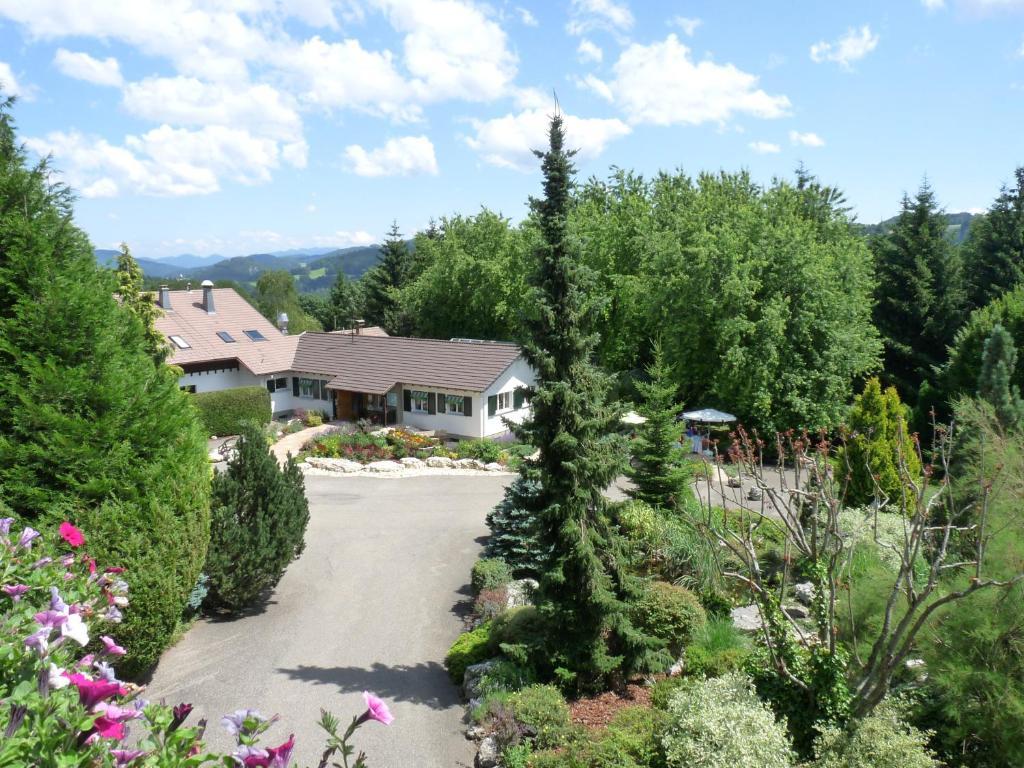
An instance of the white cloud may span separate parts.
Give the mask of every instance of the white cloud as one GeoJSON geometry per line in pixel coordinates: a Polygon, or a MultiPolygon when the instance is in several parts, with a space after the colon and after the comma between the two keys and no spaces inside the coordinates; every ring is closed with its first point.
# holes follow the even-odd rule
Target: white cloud
{"type": "Polygon", "coordinates": [[[781,152],[781,148],[778,144],[762,141],[749,142],[748,147],[755,152],[759,154],[776,154],[781,152]]]}
{"type": "Polygon", "coordinates": [[[384,9],[392,26],[403,35],[403,62],[413,78],[412,87],[418,99],[428,103],[452,98],[473,101],[489,101],[507,94],[517,73],[517,56],[509,49],[507,36],[498,23],[487,17],[481,9],[461,0],[376,0],[384,9]]]}
{"type": "Polygon", "coordinates": [[[697,29],[702,23],[702,20],[698,18],[693,18],[680,16],[676,16],[671,20],[671,24],[679,27],[687,37],[692,37],[697,29]]]}
{"type": "Polygon", "coordinates": [[[539,26],[539,23],[533,13],[527,9],[522,7],[517,7],[516,10],[519,16],[520,21],[524,26],[535,27],[539,26]]]}
{"type": "Polygon", "coordinates": [[[1018,49],[1017,50],[1016,55],[1021,58],[1024,58],[1024,39],[1022,39],[1022,41],[1018,49]]]}
{"type": "Polygon", "coordinates": [[[307,238],[295,239],[294,244],[296,246],[311,244],[315,246],[332,246],[343,247],[371,245],[378,241],[373,235],[363,230],[340,230],[326,235],[316,235],[307,238]]]}
{"type": "Polygon", "coordinates": [[[589,62],[600,63],[603,58],[603,52],[601,48],[588,39],[584,38],[580,42],[577,49],[578,58],[583,62],[589,62]]]}
{"type": "Polygon", "coordinates": [[[17,96],[22,93],[22,89],[9,64],[0,60],[0,93],[9,96],[17,96]]]}
{"type": "Polygon", "coordinates": [[[121,192],[163,196],[176,196],[208,194],[218,191],[222,179],[253,185],[269,181],[272,171],[280,166],[282,154],[276,141],[252,135],[244,129],[221,126],[208,126],[198,130],[180,129],[164,125],[140,135],[126,135],[123,145],[115,145],[102,138],[88,137],[77,131],[54,131],[42,138],[26,138],[25,145],[39,154],[53,154],[69,183],[84,195],[105,196],[121,192]]]}
{"type": "Polygon", "coordinates": [[[566,28],[568,33],[572,35],[582,35],[593,29],[602,29],[620,32],[628,31],[633,25],[635,20],[627,4],[613,0],[572,0],[572,17],[566,28]]]}
{"type": "Polygon", "coordinates": [[[930,11],[938,10],[945,7],[945,0],[920,0],[923,6],[930,11]]]}
{"type": "Polygon", "coordinates": [[[814,132],[806,132],[802,133],[794,130],[789,131],[789,137],[792,144],[816,148],[825,146],[825,141],[814,132]]]}
{"type": "Polygon", "coordinates": [[[119,67],[118,61],[112,57],[97,59],[84,52],[73,52],[60,47],[54,58],[54,64],[65,76],[99,85],[106,86],[119,87],[124,83],[119,67]]]}
{"type": "Polygon", "coordinates": [[[357,175],[369,177],[392,176],[405,176],[423,173],[433,175],[438,174],[438,167],[432,142],[425,136],[420,135],[388,140],[382,147],[368,150],[359,145],[351,145],[345,148],[345,155],[351,171],[357,175]]]}
{"type": "MultiPolygon", "coordinates": [[[[471,121],[476,133],[464,140],[487,164],[528,172],[538,168],[538,161],[531,150],[546,147],[550,113],[549,109],[533,109],[485,121],[477,120],[471,121]]],[[[564,119],[567,146],[580,150],[577,156],[583,159],[591,159],[601,154],[609,143],[630,133],[631,128],[619,119],[580,118],[568,114],[564,119]]]]}
{"type": "Polygon", "coordinates": [[[707,122],[724,123],[736,115],[748,115],[761,118],[776,118],[787,114],[791,103],[785,95],[771,95],[758,87],[758,77],[729,64],[718,64],[708,60],[694,62],[687,47],[680,42],[675,34],[671,34],[663,41],[647,45],[633,44],[623,51],[614,67],[615,78],[606,84],[615,103],[631,122],[659,125],[688,124],[695,125],[707,122]]]}
{"type": "Polygon", "coordinates": [[[593,74],[589,74],[580,79],[576,79],[576,84],[584,90],[590,90],[604,100],[610,102],[614,102],[614,95],[608,84],[593,74]]]}
{"type": "Polygon", "coordinates": [[[810,51],[810,56],[812,60],[819,63],[827,61],[835,62],[845,69],[850,69],[852,62],[860,60],[876,48],[879,42],[879,36],[871,32],[869,25],[864,25],[858,29],[851,28],[842,36],[833,42],[821,41],[811,46],[810,51]]]}

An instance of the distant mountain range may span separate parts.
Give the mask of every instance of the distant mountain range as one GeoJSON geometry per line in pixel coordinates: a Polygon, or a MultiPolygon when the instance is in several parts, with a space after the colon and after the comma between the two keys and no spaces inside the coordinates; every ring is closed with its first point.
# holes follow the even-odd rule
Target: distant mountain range
{"type": "MultiPolygon", "coordinates": [[[[954,243],[961,244],[967,237],[971,224],[976,215],[968,212],[946,213],[947,227],[947,234],[954,243]]],[[[876,224],[860,225],[862,232],[866,235],[875,235],[888,233],[899,217],[897,215],[876,224]]]]}
{"type": "MultiPolygon", "coordinates": [[[[356,279],[377,263],[380,251],[377,245],[337,248],[306,248],[226,258],[217,255],[205,257],[187,254],[159,260],[142,258],[135,258],[147,278],[226,281],[233,281],[251,290],[264,270],[285,270],[295,275],[299,292],[314,292],[328,289],[333,283],[338,273],[343,271],[350,279],[356,279]]],[[[96,249],[96,259],[101,265],[111,267],[116,265],[118,250],[96,249]]]]}

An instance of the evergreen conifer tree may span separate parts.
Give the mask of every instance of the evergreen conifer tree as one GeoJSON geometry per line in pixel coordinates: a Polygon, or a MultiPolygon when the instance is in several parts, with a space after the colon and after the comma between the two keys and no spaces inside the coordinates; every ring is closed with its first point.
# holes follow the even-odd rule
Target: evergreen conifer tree
{"type": "Polygon", "coordinates": [[[1024,418],[1024,405],[1018,388],[1011,383],[1016,363],[1016,350],[1012,338],[1002,325],[996,324],[985,343],[978,385],[978,395],[993,406],[999,423],[1005,428],[1012,428],[1018,426],[1024,418]]]}
{"type": "Polygon", "coordinates": [[[216,608],[231,612],[239,611],[251,606],[270,588],[276,585],[288,566],[303,550],[305,532],[309,517],[308,503],[304,493],[304,480],[296,462],[290,457],[283,470],[269,449],[261,429],[257,425],[249,424],[243,428],[237,446],[237,451],[225,471],[215,476],[212,489],[211,542],[205,570],[209,578],[208,602],[216,608]]]}
{"type": "Polygon", "coordinates": [[[535,153],[542,161],[544,197],[530,201],[541,234],[531,281],[536,313],[527,319],[528,337],[523,354],[537,373],[537,385],[531,401],[531,413],[518,432],[541,452],[537,461],[541,488],[538,538],[541,553],[550,552],[537,595],[538,611],[546,633],[544,660],[563,685],[587,689],[604,686],[611,677],[664,666],[667,656],[656,641],[637,629],[630,621],[626,604],[637,595],[622,563],[618,544],[608,518],[604,491],[621,470],[622,442],[615,434],[619,413],[607,403],[610,381],[591,361],[597,341],[593,329],[598,306],[592,297],[592,273],[582,264],[578,248],[567,227],[573,180],[572,152],[565,150],[562,117],[556,114],[550,121],[548,151],[535,153]]]}
{"type": "Polygon", "coordinates": [[[1015,170],[1016,186],[1003,188],[987,213],[972,223],[969,237],[965,245],[965,258],[968,268],[968,292],[969,308],[974,309],[984,306],[998,296],[1024,282],[1024,165],[1015,170]]]}
{"type": "Polygon", "coordinates": [[[141,323],[114,299],[118,288],[112,272],[98,267],[87,236],[73,224],[72,193],[62,185],[52,185],[47,161],[31,167],[16,140],[8,103],[0,103],[0,488],[5,501],[23,521],[39,526],[67,518],[87,532],[90,554],[106,566],[124,566],[133,602],[117,635],[129,652],[125,672],[137,672],[153,663],[170,641],[205,558],[209,532],[209,471],[205,440],[188,396],[179,391],[178,378],[168,366],[156,365],[141,323]]]}
{"type": "Polygon", "coordinates": [[[905,477],[915,477],[921,472],[921,463],[912,438],[908,431],[905,409],[894,386],[883,390],[878,378],[872,378],[865,385],[863,392],[856,397],[849,416],[850,435],[840,453],[841,472],[849,473],[845,502],[851,506],[871,503],[880,490],[894,507],[900,503],[905,477]]]}
{"type": "Polygon", "coordinates": [[[401,310],[398,298],[398,291],[404,286],[411,276],[413,260],[412,255],[398,228],[397,222],[394,222],[383,245],[378,263],[364,275],[362,280],[364,296],[364,312],[367,322],[384,327],[391,334],[407,335],[410,331],[409,320],[401,310]]]}
{"type": "Polygon", "coordinates": [[[883,338],[886,372],[904,400],[915,402],[921,385],[945,359],[946,350],[963,319],[964,301],[962,272],[959,254],[946,235],[946,220],[928,183],[924,182],[913,200],[904,195],[898,218],[891,231],[873,241],[878,279],[876,294],[875,322],[883,338]]]}
{"type": "Polygon", "coordinates": [[[326,312],[330,319],[329,327],[324,326],[328,330],[348,329],[353,327],[356,320],[360,319],[360,305],[358,288],[340,269],[328,297],[326,312]]]}
{"type": "Polygon", "coordinates": [[[540,510],[541,488],[538,469],[524,462],[519,475],[505,490],[503,500],[488,513],[486,521],[491,532],[484,550],[485,557],[503,559],[519,577],[538,577],[543,571],[546,558],[538,540],[538,514],[540,510]]]}
{"type": "Polygon", "coordinates": [[[118,294],[122,305],[138,318],[142,325],[145,335],[147,345],[155,362],[160,363],[165,361],[170,351],[165,338],[154,326],[159,312],[150,294],[143,292],[143,272],[131,254],[127,243],[121,243],[117,264],[118,294]]]}
{"type": "Polygon", "coordinates": [[[676,400],[677,391],[673,379],[671,367],[666,363],[660,342],[656,342],[653,349],[653,361],[647,369],[648,381],[637,381],[637,388],[642,398],[637,412],[647,420],[637,428],[637,434],[632,444],[632,453],[635,464],[630,473],[635,486],[628,494],[650,505],[668,510],[674,509],[682,500],[682,495],[686,490],[686,474],[682,466],[682,451],[679,445],[682,425],[676,418],[682,406],[676,400]]]}

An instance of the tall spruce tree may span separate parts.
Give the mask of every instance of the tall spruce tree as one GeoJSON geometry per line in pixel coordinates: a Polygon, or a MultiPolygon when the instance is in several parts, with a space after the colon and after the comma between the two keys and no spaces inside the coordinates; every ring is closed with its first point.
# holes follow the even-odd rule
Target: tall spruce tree
{"type": "Polygon", "coordinates": [[[999,423],[1005,428],[1015,428],[1024,421],[1024,403],[1021,398],[1019,389],[1011,383],[1016,363],[1017,354],[1013,339],[1002,325],[997,324],[985,342],[978,384],[978,395],[992,405],[999,423]]]}
{"type": "Polygon", "coordinates": [[[325,311],[329,323],[325,323],[325,330],[335,330],[352,328],[356,320],[360,319],[360,297],[357,285],[348,279],[344,272],[340,270],[330,290],[325,311]]]}
{"type": "Polygon", "coordinates": [[[378,263],[366,273],[362,279],[364,298],[364,309],[365,319],[370,323],[384,327],[391,334],[407,335],[410,331],[408,319],[402,311],[398,298],[398,292],[411,277],[413,258],[396,222],[394,222],[382,247],[378,263]]]}
{"type": "Polygon", "coordinates": [[[142,325],[149,351],[155,362],[160,363],[165,362],[170,350],[165,337],[156,329],[155,324],[159,311],[150,294],[143,291],[143,272],[131,254],[127,243],[121,243],[117,264],[118,295],[123,306],[136,316],[142,325]]]}
{"type": "Polygon", "coordinates": [[[537,373],[536,389],[531,400],[531,415],[518,432],[539,450],[540,509],[538,520],[538,539],[542,552],[551,553],[537,593],[538,612],[547,631],[544,661],[551,665],[551,672],[566,686],[588,690],[605,686],[613,676],[662,667],[667,659],[656,641],[637,629],[628,617],[627,603],[635,597],[634,586],[621,564],[618,542],[608,519],[604,492],[622,468],[623,443],[615,434],[619,412],[607,403],[610,381],[591,361],[597,342],[593,329],[599,307],[593,298],[591,272],[581,262],[578,246],[566,227],[573,182],[572,152],[565,150],[563,120],[557,113],[550,121],[548,151],[535,153],[541,159],[545,195],[530,202],[541,235],[531,282],[536,311],[527,321],[528,337],[523,354],[537,373]]]}
{"type": "Polygon", "coordinates": [[[141,322],[114,298],[118,287],[112,273],[97,266],[91,242],[74,223],[71,191],[51,182],[48,162],[31,166],[17,142],[7,103],[0,102],[0,495],[21,519],[38,527],[68,519],[85,529],[91,554],[104,566],[124,566],[133,600],[118,636],[130,653],[125,671],[138,671],[154,662],[172,637],[205,558],[209,535],[209,471],[205,440],[188,396],[179,391],[177,375],[167,366],[155,364],[141,322]]]}
{"type": "Polygon", "coordinates": [[[538,539],[538,518],[540,510],[541,488],[538,469],[525,461],[520,470],[520,475],[506,488],[502,501],[487,514],[486,522],[491,532],[484,549],[485,557],[503,559],[518,577],[536,577],[543,573],[547,557],[538,539]]]}
{"type": "Polygon", "coordinates": [[[686,490],[686,474],[682,466],[683,453],[679,445],[682,426],[677,417],[682,405],[677,401],[677,391],[672,370],[666,362],[660,341],[653,345],[653,360],[646,370],[648,381],[638,381],[636,386],[643,400],[637,410],[646,420],[638,429],[631,448],[635,466],[629,471],[635,487],[629,491],[629,495],[650,505],[668,510],[674,509],[682,500],[682,495],[686,490]]]}
{"type": "Polygon", "coordinates": [[[1024,282],[1024,165],[1015,170],[1016,187],[1003,187],[999,195],[985,215],[972,222],[969,237],[965,244],[965,260],[967,267],[967,291],[969,308],[974,309],[984,306],[992,300],[1024,282]]]}
{"type": "Polygon", "coordinates": [[[945,351],[962,322],[964,307],[963,278],[959,253],[946,235],[946,219],[936,202],[934,193],[926,180],[912,199],[904,195],[897,221],[889,232],[873,241],[878,279],[876,294],[875,321],[883,339],[886,373],[905,401],[916,403],[920,387],[945,359],[945,351]]]}

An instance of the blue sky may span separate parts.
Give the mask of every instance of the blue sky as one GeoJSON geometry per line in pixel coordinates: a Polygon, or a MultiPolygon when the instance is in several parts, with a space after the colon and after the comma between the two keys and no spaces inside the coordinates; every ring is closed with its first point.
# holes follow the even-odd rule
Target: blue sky
{"type": "Polygon", "coordinates": [[[826,182],[843,187],[862,222],[885,218],[926,173],[948,211],[984,209],[1024,156],[1024,0],[893,0],[886,2],[641,2],[637,0],[490,0],[0,0],[0,81],[20,98],[15,113],[21,137],[33,153],[53,153],[56,166],[80,194],[76,217],[100,248],[126,240],[140,257],[163,257],[185,252],[232,255],[315,245],[342,246],[376,241],[394,220],[409,234],[432,218],[490,207],[518,220],[540,180],[528,150],[539,145],[556,90],[582,176],[605,176],[613,164],[649,175],[661,169],[707,170],[748,168],[759,182],[789,174],[801,159],[826,182]]]}

